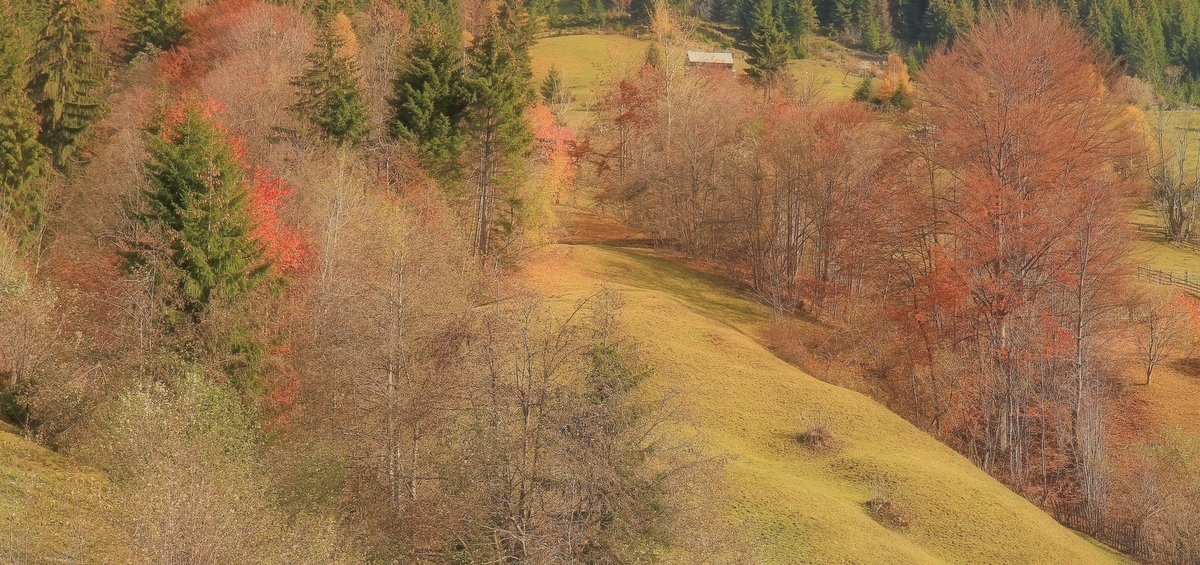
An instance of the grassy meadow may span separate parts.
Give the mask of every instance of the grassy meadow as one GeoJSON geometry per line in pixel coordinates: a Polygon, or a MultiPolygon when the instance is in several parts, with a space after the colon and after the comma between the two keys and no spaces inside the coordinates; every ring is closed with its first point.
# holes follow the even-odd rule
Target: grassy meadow
{"type": "MultiPolygon", "coordinates": [[[[560,71],[576,101],[567,113],[567,121],[576,128],[585,125],[591,120],[589,108],[610,84],[642,63],[650,44],[649,40],[614,34],[579,34],[546,37],[537,41],[531,50],[535,86],[540,84],[552,66],[560,71]]],[[[830,40],[814,41],[813,54],[810,58],[792,60],[788,65],[797,82],[797,88],[817,92],[830,100],[848,100],[861,80],[862,63],[868,59],[865,54],[847,49],[830,40]]],[[[742,53],[735,51],[735,68],[742,73],[748,66],[742,53]]]]}

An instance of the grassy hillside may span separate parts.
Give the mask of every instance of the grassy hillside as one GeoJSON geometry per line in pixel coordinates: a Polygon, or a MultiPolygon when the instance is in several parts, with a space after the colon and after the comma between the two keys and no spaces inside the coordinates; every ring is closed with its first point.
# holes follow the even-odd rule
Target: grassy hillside
{"type": "Polygon", "coordinates": [[[1063,527],[981,471],[964,458],[865,396],[819,381],[774,356],[751,336],[768,321],[768,311],[726,289],[722,282],[642,250],[591,245],[553,245],[530,257],[523,270],[522,279],[568,305],[607,284],[625,299],[621,317],[626,329],[644,346],[644,354],[657,371],[651,386],[674,391],[685,409],[683,425],[713,453],[730,456],[727,469],[729,492],[718,500],[734,520],[745,525],[747,537],[764,548],[763,561],[778,563],[1095,563],[1120,562],[1120,557],[1063,527]],[[908,527],[889,526],[874,518],[865,505],[881,489],[900,506],[908,527]],[[796,439],[816,423],[828,426],[836,446],[829,450],[813,450],[796,439]]]}
{"type": "Polygon", "coordinates": [[[11,426],[0,423],[0,548],[0,563],[35,563],[54,558],[77,559],[87,557],[87,562],[105,562],[104,555],[114,557],[111,561],[121,561],[113,555],[112,534],[96,513],[107,480],[101,473],[78,464],[70,459],[19,437],[11,426]]]}

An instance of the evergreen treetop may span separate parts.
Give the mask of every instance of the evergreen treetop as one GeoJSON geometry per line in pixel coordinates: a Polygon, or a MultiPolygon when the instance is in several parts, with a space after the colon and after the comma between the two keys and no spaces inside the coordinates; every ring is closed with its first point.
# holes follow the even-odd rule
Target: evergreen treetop
{"type": "Polygon", "coordinates": [[[427,167],[436,175],[445,179],[456,178],[464,139],[461,127],[469,101],[462,49],[455,43],[435,35],[430,40],[419,43],[413,47],[393,84],[393,95],[389,102],[393,113],[389,126],[389,132],[393,138],[409,141],[417,147],[427,167]]]}
{"type": "Polygon", "coordinates": [[[340,20],[336,18],[321,28],[316,49],[307,56],[307,68],[291,83],[299,90],[299,99],[293,109],[313,124],[323,136],[339,144],[354,144],[364,140],[368,132],[369,109],[359,87],[359,70],[353,51],[348,49],[348,41],[353,40],[352,30],[338,31],[333,25],[340,20]]]}
{"type": "Polygon", "coordinates": [[[176,287],[179,292],[179,311],[194,318],[202,316],[214,303],[232,300],[249,291],[263,281],[271,266],[264,258],[261,244],[252,235],[252,221],[249,208],[249,193],[240,156],[223,129],[206,110],[192,102],[167,116],[158,131],[148,136],[148,158],[143,171],[150,187],[145,193],[146,209],[139,216],[141,225],[150,239],[134,253],[133,262],[150,266],[157,278],[176,287]]]}
{"type": "Polygon", "coordinates": [[[35,245],[41,230],[45,187],[44,178],[46,159],[46,151],[38,141],[38,117],[24,89],[26,76],[23,65],[24,56],[18,41],[13,16],[6,0],[0,0],[0,231],[5,231],[14,236],[22,250],[28,250],[35,245]]]}
{"type": "Polygon", "coordinates": [[[762,86],[771,86],[785,70],[790,56],[787,38],[772,8],[772,0],[763,0],[756,4],[754,10],[752,36],[749,46],[749,61],[750,67],[747,72],[751,79],[762,86]]]}
{"type": "Polygon", "coordinates": [[[135,54],[150,48],[167,49],[176,43],[183,35],[182,7],[181,0],[129,0],[121,18],[129,33],[128,41],[131,52],[135,54]]]}
{"type": "Polygon", "coordinates": [[[64,167],[80,139],[100,113],[102,105],[100,94],[104,72],[104,63],[93,43],[93,33],[88,14],[84,13],[85,0],[52,0],[48,18],[39,38],[31,60],[33,72],[28,88],[41,122],[40,142],[50,150],[56,164],[64,167]]]}

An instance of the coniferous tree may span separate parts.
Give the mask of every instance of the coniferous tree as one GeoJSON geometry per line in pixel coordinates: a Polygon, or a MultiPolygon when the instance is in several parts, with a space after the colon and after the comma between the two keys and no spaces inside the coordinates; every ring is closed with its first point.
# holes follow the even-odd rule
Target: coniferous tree
{"type": "Polygon", "coordinates": [[[138,217],[146,235],[130,258],[133,264],[147,266],[159,282],[175,289],[179,298],[174,302],[183,322],[200,320],[216,303],[228,303],[250,291],[265,279],[270,267],[263,255],[261,243],[253,237],[247,184],[238,152],[228,141],[226,131],[202,108],[191,102],[167,117],[158,131],[147,136],[149,157],[143,168],[149,186],[145,194],[146,207],[138,217]]]}
{"type": "MultiPolygon", "coordinates": [[[[479,168],[476,172],[474,247],[477,254],[484,257],[492,250],[491,234],[495,225],[494,208],[497,204],[497,191],[508,188],[503,178],[517,166],[520,158],[528,154],[532,141],[532,134],[524,117],[524,112],[531,102],[531,74],[528,50],[532,35],[527,16],[518,0],[508,0],[472,47],[469,70],[471,101],[467,123],[479,168]]],[[[515,227],[509,224],[504,226],[510,231],[515,227]]]]}
{"type": "Polygon", "coordinates": [[[758,84],[768,88],[776,83],[785,72],[789,58],[789,53],[787,37],[773,11],[771,0],[763,0],[755,4],[752,37],[749,47],[749,68],[746,73],[758,84]]]}
{"type": "Polygon", "coordinates": [[[571,98],[570,92],[566,85],[561,72],[556,67],[551,66],[545,78],[540,86],[540,93],[543,99],[547,104],[554,105],[570,102],[571,98]]]}
{"type": "Polygon", "coordinates": [[[1148,6],[1145,10],[1131,10],[1121,26],[1126,29],[1127,47],[1126,55],[1130,72],[1154,83],[1161,84],[1163,72],[1167,63],[1167,51],[1161,22],[1157,9],[1148,6]]]}
{"type": "Polygon", "coordinates": [[[82,136],[99,114],[101,109],[100,91],[104,72],[103,61],[93,45],[93,31],[84,10],[85,0],[53,0],[50,5],[49,16],[38,40],[31,62],[33,73],[28,89],[41,122],[40,142],[49,149],[56,165],[64,166],[82,136]]]}
{"type": "Polygon", "coordinates": [[[392,137],[409,141],[417,147],[427,167],[442,179],[452,179],[458,176],[464,138],[461,126],[467,109],[469,93],[465,81],[463,54],[454,37],[447,37],[428,26],[427,39],[414,46],[393,85],[393,96],[390,101],[393,115],[388,128],[392,137]]]}
{"type": "Polygon", "coordinates": [[[35,245],[42,225],[45,184],[44,179],[46,151],[38,141],[38,118],[25,91],[24,58],[19,45],[12,12],[6,0],[0,0],[0,229],[14,235],[22,249],[27,250],[35,245]]]}
{"type": "Polygon", "coordinates": [[[592,0],[577,0],[577,11],[578,23],[584,25],[590,25],[596,18],[595,8],[593,6],[592,0]]]}
{"type": "Polygon", "coordinates": [[[656,42],[652,42],[647,49],[644,61],[644,65],[653,68],[660,68],[662,64],[662,55],[657,43],[656,42]]]}
{"type": "Polygon", "coordinates": [[[315,0],[310,4],[312,13],[318,22],[326,22],[332,20],[339,14],[355,14],[358,2],[355,0],[315,0]]]}
{"type": "Polygon", "coordinates": [[[924,42],[933,45],[953,40],[956,35],[967,28],[970,23],[965,14],[966,9],[961,6],[958,0],[930,0],[924,20],[925,26],[923,36],[924,42]]]}
{"type": "Polygon", "coordinates": [[[299,99],[293,109],[305,118],[327,138],[339,144],[355,144],[363,140],[368,132],[369,111],[359,85],[359,71],[355,54],[350,48],[348,40],[335,31],[332,24],[345,16],[339,13],[337,18],[324,27],[319,34],[317,48],[307,56],[307,68],[291,83],[298,89],[299,99]]]}
{"type": "Polygon", "coordinates": [[[863,23],[862,38],[862,43],[867,51],[878,53],[883,53],[891,49],[893,45],[889,32],[885,29],[882,17],[878,14],[871,12],[863,23]]]}
{"type": "Polygon", "coordinates": [[[806,39],[817,31],[819,24],[815,7],[812,0],[781,0],[781,4],[786,7],[781,16],[781,20],[789,37],[793,55],[801,58],[807,55],[806,39]]]}
{"type": "Polygon", "coordinates": [[[130,0],[121,17],[129,33],[128,41],[131,52],[135,54],[152,47],[163,50],[167,49],[174,45],[183,35],[182,8],[181,0],[130,0]]]}
{"type": "Polygon", "coordinates": [[[629,10],[630,17],[633,23],[638,24],[644,24],[650,21],[653,11],[653,4],[652,0],[631,0],[629,10]]]}
{"type": "Polygon", "coordinates": [[[1104,49],[1106,53],[1111,55],[1115,53],[1115,48],[1113,34],[1113,15],[1112,0],[1094,0],[1086,7],[1087,13],[1082,23],[1093,39],[1104,49]]]}

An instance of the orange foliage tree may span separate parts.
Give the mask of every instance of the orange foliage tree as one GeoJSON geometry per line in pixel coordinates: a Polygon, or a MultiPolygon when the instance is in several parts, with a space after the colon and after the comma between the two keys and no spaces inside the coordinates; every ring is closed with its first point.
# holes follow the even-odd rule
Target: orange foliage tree
{"type": "Polygon", "coordinates": [[[905,214],[902,272],[897,278],[907,298],[900,316],[927,330],[919,333],[939,342],[925,358],[930,370],[957,374],[960,446],[986,469],[1006,475],[1020,489],[1035,477],[1042,488],[1065,471],[1073,491],[1094,511],[1101,511],[1107,487],[1102,468],[1104,379],[1113,372],[1104,339],[1118,324],[1129,277],[1126,198],[1142,187],[1124,172],[1140,148],[1140,133],[1106,83],[1102,64],[1089,48],[1085,37],[1055,12],[1014,13],[983,24],[929,60],[919,78],[922,85],[909,149],[912,159],[894,198],[905,214]],[[947,364],[933,363],[935,350],[952,356],[947,364]]]}

